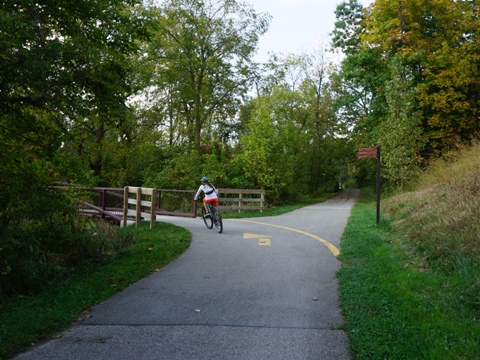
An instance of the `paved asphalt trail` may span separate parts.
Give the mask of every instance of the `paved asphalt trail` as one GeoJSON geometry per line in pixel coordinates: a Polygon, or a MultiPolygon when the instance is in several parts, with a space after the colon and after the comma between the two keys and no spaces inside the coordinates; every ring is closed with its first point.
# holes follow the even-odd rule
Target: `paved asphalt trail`
{"type": "Polygon", "coordinates": [[[340,238],[351,210],[358,196],[358,191],[346,190],[331,200],[303,208],[281,216],[235,220],[224,220],[224,232],[220,234],[206,228],[201,218],[196,219],[161,217],[160,221],[167,221],[189,229],[193,235],[192,245],[182,256],[161,270],[137,282],[91,310],[91,317],[75,324],[59,338],[43,342],[13,359],[19,360],[42,359],[56,360],[141,359],[180,359],[205,360],[218,359],[239,360],[350,359],[346,334],[338,329],[343,320],[338,305],[338,285],[335,275],[341,264],[334,255],[340,248],[340,238]]]}

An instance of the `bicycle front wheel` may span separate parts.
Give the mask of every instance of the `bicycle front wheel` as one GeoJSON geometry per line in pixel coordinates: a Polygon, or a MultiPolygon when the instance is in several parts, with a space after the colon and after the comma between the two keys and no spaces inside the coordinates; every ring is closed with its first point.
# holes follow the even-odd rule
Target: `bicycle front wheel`
{"type": "Polygon", "coordinates": [[[215,227],[218,233],[222,233],[223,229],[223,223],[221,215],[219,211],[215,206],[213,209],[214,217],[213,221],[215,225],[215,227]]]}
{"type": "Polygon", "coordinates": [[[212,229],[213,225],[213,221],[211,216],[207,217],[206,216],[206,211],[204,206],[202,206],[202,217],[205,224],[208,229],[212,229]]]}

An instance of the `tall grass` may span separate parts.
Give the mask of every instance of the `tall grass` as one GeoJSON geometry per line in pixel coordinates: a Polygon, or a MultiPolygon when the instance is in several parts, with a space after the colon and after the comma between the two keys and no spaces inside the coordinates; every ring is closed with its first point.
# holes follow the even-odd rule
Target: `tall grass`
{"type": "Polygon", "coordinates": [[[463,149],[449,156],[447,160],[440,160],[433,164],[423,176],[417,190],[394,197],[385,202],[384,207],[385,211],[393,221],[393,225],[405,234],[405,242],[424,262],[425,267],[443,268],[447,271],[452,271],[463,257],[472,258],[476,261],[480,260],[480,144],[468,149],[463,149]]]}

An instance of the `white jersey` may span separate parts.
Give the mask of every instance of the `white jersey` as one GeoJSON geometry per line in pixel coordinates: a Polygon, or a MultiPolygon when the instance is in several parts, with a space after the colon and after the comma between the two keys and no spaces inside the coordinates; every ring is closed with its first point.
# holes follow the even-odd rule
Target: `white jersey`
{"type": "Polygon", "coordinates": [[[208,200],[214,199],[218,197],[217,191],[215,187],[211,187],[207,184],[201,184],[196,194],[194,199],[197,200],[199,196],[202,191],[205,193],[205,199],[208,200]]]}

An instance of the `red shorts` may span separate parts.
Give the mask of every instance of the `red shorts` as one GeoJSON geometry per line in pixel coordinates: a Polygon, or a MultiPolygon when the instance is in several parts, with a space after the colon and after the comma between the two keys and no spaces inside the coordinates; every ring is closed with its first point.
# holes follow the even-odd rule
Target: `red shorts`
{"type": "Polygon", "coordinates": [[[206,203],[213,203],[213,206],[218,207],[219,201],[218,203],[218,198],[214,198],[214,199],[207,200],[205,199],[203,200],[205,204],[206,203]]]}

